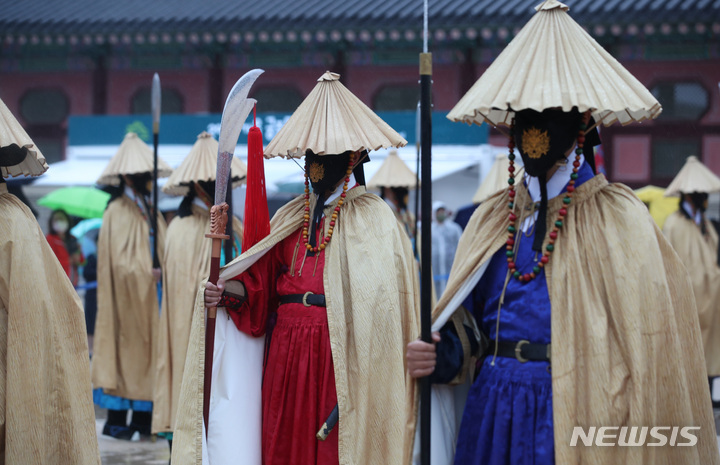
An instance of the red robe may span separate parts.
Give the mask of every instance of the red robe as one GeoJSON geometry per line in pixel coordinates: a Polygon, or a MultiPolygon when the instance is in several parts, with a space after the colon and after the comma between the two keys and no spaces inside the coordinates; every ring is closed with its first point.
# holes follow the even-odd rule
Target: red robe
{"type": "Polygon", "coordinates": [[[323,276],[324,264],[324,250],[303,260],[305,251],[300,228],[278,244],[247,271],[233,278],[244,282],[249,300],[238,310],[230,313],[236,325],[241,331],[256,337],[265,334],[268,329],[268,320],[277,320],[271,330],[264,367],[262,391],[263,424],[262,445],[264,465],[311,464],[333,465],[338,463],[338,435],[336,427],[325,441],[316,440],[315,435],[337,403],[337,399],[326,307],[306,307],[300,303],[278,305],[280,295],[313,293],[324,294],[323,276]],[[290,270],[297,247],[294,270],[290,270]]]}

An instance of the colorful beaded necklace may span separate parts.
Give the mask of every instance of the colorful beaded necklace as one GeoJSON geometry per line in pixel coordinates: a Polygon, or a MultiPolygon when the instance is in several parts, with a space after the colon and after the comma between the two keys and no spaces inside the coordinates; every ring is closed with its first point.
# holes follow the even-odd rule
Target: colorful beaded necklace
{"type": "Polygon", "coordinates": [[[511,276],[522,283],[526,283],[534,279],[549,261],[554,249],[557,237],[564,224],[564,218],[567,214],[567,208],[571,202],[572,196],[575,190],[575,183],[578,178],[578,172],[582,155],[585,138],[585,131],[587,126],[585,122],[581,123],[577,138],[577,147],[575,151],[576,156],[573,164],[573,168],[563,201],[563,206],[559,211],[552,230],[548,234],[549,238],[543,255],[538,263],[533,268],[532,272],[523,274],[517,269],[515,261],[515,237],[517,230],[516,225],[517,217],[514,212],[515,188],[515,169],[514,165],[515,155],[514,150],[515,146],[514,137],[514,118],[510,127],[508,147],[509,151],[509,177],[508,181],[509,187],[509,215],[508,238],[506,242],[506,253],[508,268],[511,276]]]}
{"type": "Polygon", "coordinates": [[[321,250],[324,250],[326,246],[331,240],[338,215],[340,209],[344,203],[353,168],[355,156],[353,152],[350,157],[342,192],[332,215],[328,231],[328,235],[322,238],[322,242],[317,246],[313,247],[309,242],[308,238],[309,234],[308,231],[310,218],[309,183],[308,169],[305,170],[305,195],[304,218],[302,234],[302,239],[305,246],[308,251],[315,253],[321,250]]]}

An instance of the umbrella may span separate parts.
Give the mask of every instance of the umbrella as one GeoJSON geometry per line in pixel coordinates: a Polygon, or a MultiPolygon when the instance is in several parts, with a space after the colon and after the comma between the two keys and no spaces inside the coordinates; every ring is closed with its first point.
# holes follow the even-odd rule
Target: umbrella
{"type": "Polygon", "coordinates": [[[648,205],[649,211],[659,228],[662,228],[667,217],[679,208],[678,198],[664,197],[665,189],[651,185],[649,185],[634,191],[639,199],[648,205]]]}
{"type": "Polygon", "coordinates": [[[54,191],[38,200],[38,204],[54,210],[62,209],[70,215],[85,218],[101,218],[109,200],[110,194],[94,188],[86,187],[66,187],[54,191]]]}
{"type": "Polygon", "coordinates": [[[101,228],[102,222],[102,218],[89,218],[91,219],[86,219],[79,222],[70,230],[71,234],[78,239],[82,238],[86,234],[92,230],[101,228]]]}

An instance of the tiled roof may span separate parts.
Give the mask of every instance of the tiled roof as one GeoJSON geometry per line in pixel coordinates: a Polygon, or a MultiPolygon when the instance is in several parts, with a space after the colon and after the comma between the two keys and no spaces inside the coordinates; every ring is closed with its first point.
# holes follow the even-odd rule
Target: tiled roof
{"type": "MultiPolygon", "coordinates": [[[[421,28],[422,4],[421,0],[241,0],[0,0],[0,37],[20,34],[46,36],[69,34],[93,36],[108,34],[172,34],[183,32],[240,34],[265,32],[274,42],[293,41],[292,30],[296,35],[309,32],[316,38],[317,31],[336,32],[333,37],[345,37],[348,30],[360,31],[397,30],[393,37],[404,37],[408,28],[417,31],[421,28]]],[[[691,32],[720,34],[720,0],[567,0],[571,16],[587,27],[613,27],[618,36],[618,29],[634,28],[647,34],[662,30],[662,34],[691,32]],[[647,25],[660,26],[649,30],[647,25]]],[[[512,29],[522,26],[534,12],[533,7],[541,0],[430,0],[430,26],[432,30],[459,28],[464,38],[467,28],[477,28],[478,35],[483,30],[512,29]]]]}

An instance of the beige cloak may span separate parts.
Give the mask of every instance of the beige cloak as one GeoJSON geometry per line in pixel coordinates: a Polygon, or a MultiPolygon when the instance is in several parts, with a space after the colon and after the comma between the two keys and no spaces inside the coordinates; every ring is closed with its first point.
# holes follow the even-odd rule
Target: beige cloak
{"type": "MultiPolygon", "coordinates": [[[[110,202],[104,214],[98,242],[98,305],[92,369],[92,380],[95,388],[103,388],[107,394],[135,400],[152,400],[152,389],[155,373],[153,351],[159,313],[159,306],[156,283],[152,275],[152,258],[148,220],[144,217],[136,203],[125,194],[119,198],[110,202]]],[[[158,211],[158,255],[161,259],[164,255],[165,221],[158,211]]]]}
{"type": "Polygon", "coordinates": [[[8,193],[5,184],[0,184],[0,330],[0,464],[100,465],[90,380],[89,359],[82,305],[78,296],[49,246],[32,213],[18,198],[8,193]]]}
{"type": "MultiPolygon", "coordinates": [[[[552,375],[556,465],[586,464],[591,465],[631,464],[636,465],[720,464],[720,460],[705,369],[701,337],[691,283],[679,259],[642,204],[626,186],[608,183],[601,174],[577,187],[546,271],[549,296],[552,303],[552,375]],[[697,445],[692,447],[569,447],[574,427],[625,426],[699,426],[697,445]]],[[[508,195],[506,190],[489,198],[474,213],[460,242],[446,291],[434,311],[434,319],[454,311],[450,304],[456,294],[466,293],[479,269],[504,245],[507,237],[508,195]]],[[[548,201],[548,221],[554,221],[562,204],[562,195],[548,201]]],[[[525,187],[518,186],[516,198],[517,212],[523,213],[522,206],[531,204],[525,187]]]]}
{"type": "Polygon", "coordinates": [[[689,273],[697,305],[705,352],[705,358],[708,376],[720,376],[720,268],[717,263],[718,243],[718,234],[710,221],[705,220],[706,235],[702,235],[700,227],[678,210],[666,218],[663,231],[689,273]]]}
{"type": "MultiPolygon", "coordinates": [[[[377,196],[365,193],[365,188],[360,186],[349,191],[338,218],[332,239],[325,250],[324,281],[328,320],[339,409],[339,460],[341,464],[410,464],[416,417],[415,400],[416,383],[408,374],[405,363],[405,347],[419,332],[418,279],[409,240],[387,205],[377,196]]],[[[192,328],[176,426],[172,461],[174,465],[200,465],[203,454],[202,419],[204,312],[200,291],[192,328]]],[[[271,234],[224,268],[220,277],[233,277],[244,271],[274,246],[302,226],[304,206],[303,198],[299,197],[280,209],[271,222],[271,234]]],[[[236,429],[228,433],[231,448],[237,463],[252,464],[260,461],[245,459],[244,432],[236,429]]],[[[224,400],[216,398],[213,386],[210,431],[212,448],[213,435],[224,430],[213,425],[213,415],[222,415],[222,409],[213,409],[212,404],[224,400]]],[[[218,373],[217,360],[218,340],[216,339],[213,385],[228,374],[218,373]]],[[[243,354],[236,354],[231,367],[240,367],[243,354]]],[[[325,213],[330,214],[338,200],[325,207],[325,213]]],[[[218,314],[218,326],[225,318],[222,312],[218,314]]],[[[237,396],[235,403],[247,401],[245,397],[237,396]]],[[[211,465],[224,464],[224,461],[209,461],[211,465]]],[[[237,423],[240,428],[248,422],[242,419],[237,423]]],[[[233,398],[233,393],[224,393],[224,398],[233,398]]]]}
{"type": "MultiPolygon", "coordinates": [[[[196,296],[198,287],[209,274],[210,268],[210,257],[212,241],[204,236],[210,230],[210,215],[206,209],[193,204],[191,216],[174,218],[168,227],[165,245],[163,276],[163,296],[156,350],[156,377],[153,389],[153,410],[152,429],[153,433],[173,431],[178,403],[196,296]]],[[[235,234],[242,240],[242,223],[235,217],[234,222],[235,234]]]]}

